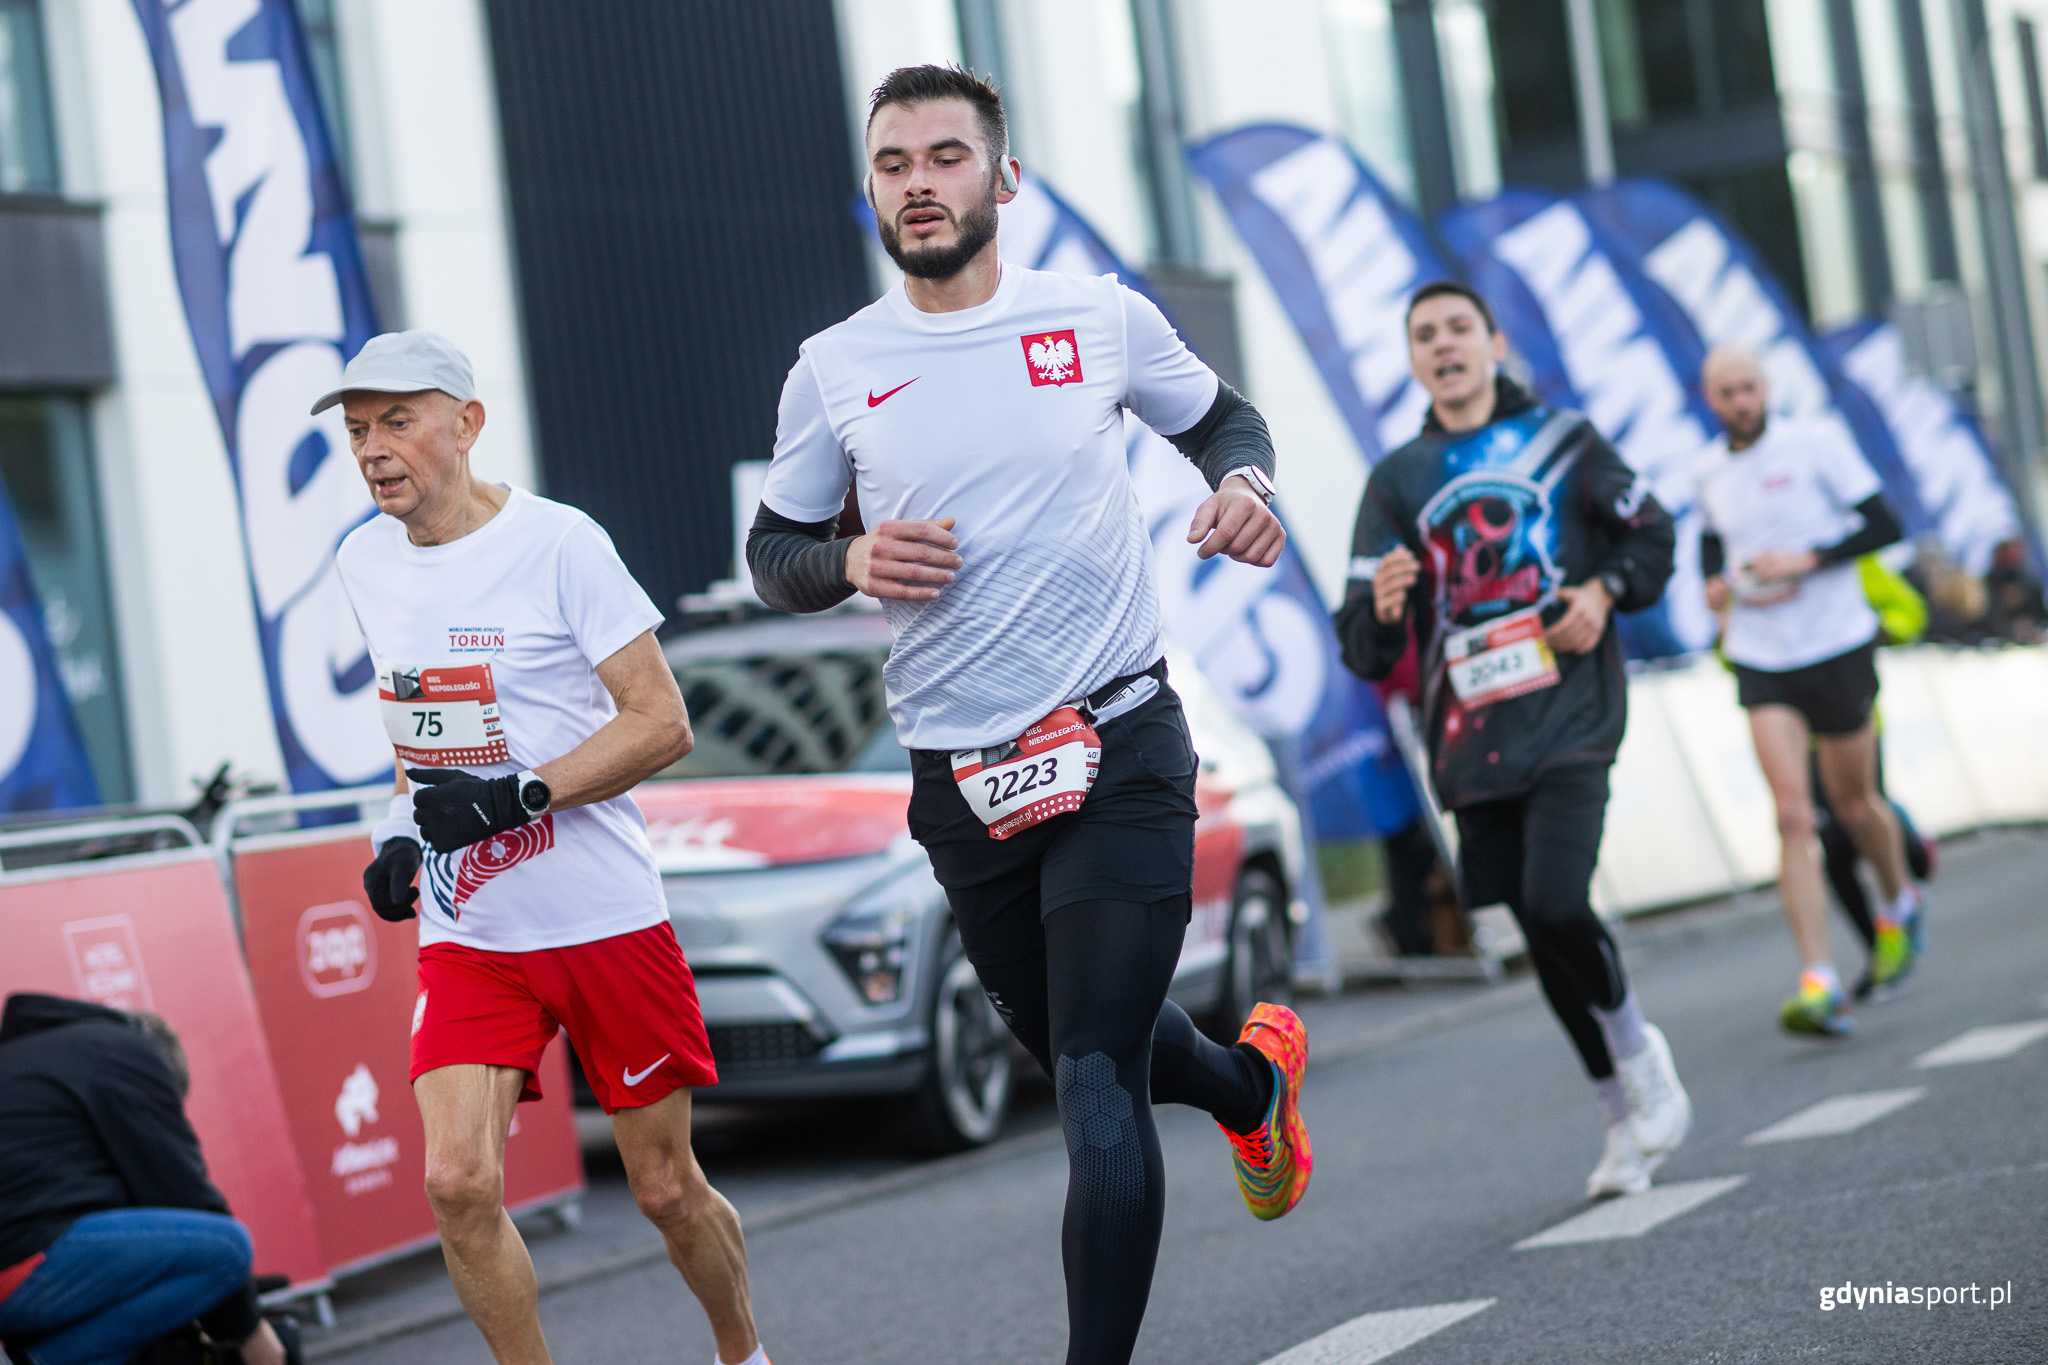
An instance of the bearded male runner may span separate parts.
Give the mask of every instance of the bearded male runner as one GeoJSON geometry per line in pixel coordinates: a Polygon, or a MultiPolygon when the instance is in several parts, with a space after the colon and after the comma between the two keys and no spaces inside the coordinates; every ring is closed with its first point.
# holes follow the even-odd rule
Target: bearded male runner
{"type": "Polygon", "coordinates": [[[914,765],[909,823],[946,891],[966,953],[997,1010],[1054,1081],[1071,1163],[1063,1237],[1072,1365],[1128,1361],[1143,1317],[1161,1234],[1165,1178],[1150,1104],[1179,1101],[1207,1110],[1231,1136],[1244,1200],[1261,1219],[1284,1215],[1307,1186],[1313,1156],[1295,1109],[1307,1044],[1293,1011],[1262,1003],[1230,1049],[1205,1039],[1166,995],[1190,918],[1196,764],[1178,700],[1165,680],[1150,545],[1126,471],[1124,410],[1169,436],[1219,490],[1198,509],[1189,537],[1203,553],[1270,567],[1285,543],[1269,504],[1274,454],[1262,418],[1191,355],[1154,305],[1112,280],[1031,271],[998,260],[997,210],[1017,189],[1001,102],[989,83],[957,69],[927,66],[896,70],[874,91],[867,134],[868,190],[885,246],[907,278],[876,303],[806,342],[783,390],[777,441],[747,553],[760,597],[783,611],[821,611],[860,591],[880,600],[896,638],[883,674],[890,712],[914,765]],[[850,484],[868,533],[834,539],[850,484]]]}
{"type": "Polygon", "coordinates": [[[413,1017],[411,1075],[427,1138],[426,1183],[454,1288],[499,1362],[548,1362],[532,1262],[502,1203],[505,1150],[516,1103],[541,1098],[537,1069],[545,1046],[565,1028],[612,1126],[635,1199],[710,1319],[721,1363],[766,1365],[751,1316],[742,1230],[733,1208],[707,1183],[690,1150],[690,1087],[717,1081],[691,974],[674,936],[643,820],[627,791],[691,749],[686,708],[652,632],[662,617],[620,561],[605,532],[578,510],[474,476],[469,454],[485,423],[466,357],[441,336],[414,330],[372,338],[312,412],[342,403],[352,449],[381,513],[342,541],[337,567],[376,666],[381,712],[401,770],[389,817],[376,827],[364,888],[385,920],[420,918],[419,991],[413,1017]]]}
{"type": "Polygon", "coordinates": [[[1370,475],[1356,523],[1349,585],[1336,622],[1347,665],[1365,678],[1382,679],[1398,664],[1413,630],[1421,675],[1423,719],[1437,794],[1458,820],[1463,897],[1470,907],[1506,902],[1521,928],[1546,998],[1578,1050],[1608,1126],[1604,1155],[1588,1180],[1589,1198],[1639,1192],[1689,1129],[1692,1112],[1661,1031],[1647,1023],[1623,973],[1619,951],[1589,903],[1614,759],[1626,724],[1626,680],[1612,611],[1645,609],[1657,601],[1673,569],[1673,522],[1582,414],[1545,406],[1498,371],[1507,345],[1484,298],[1462,284],[1439,282],[1416,291],[1406,316],[1411,370],[1433,399],[1421,435],[1379,461],[1370,475]]]}
{"type": "Polygon", "coordinates": [[[1882,497],[1882,483],[1843,430],[1826,422],[1768,414],[1768,382],[1754,353],[1731,345],[1710,352],[1701,370],[1704,395],[1724,428],[1696,470],[1698,501],[1706,522],[1700,551],[1709,607],[1727,616],[1722,648],[1733,666],[1760,764],[1773,793],[1781,842],[1780,896],[1803,968],[1796,991],[1780,1008],[1781,1027],[1800,1035],[1841,1036],[1852,1031],[1853,1017],[1829,953],[1826,902],[1809,763],[1817,768],[1832,815],[1876,873],[1885,902],[1877,914],[1869,974],[1874,989],[1895,985],[1915,966],[1922,934],[1924,891],[1910,879],[1898,817],[1879,790],[1876,722],[1878,617],[1868,602],[1855,560],[1899,540],[1903,528],[1882,497]]]}

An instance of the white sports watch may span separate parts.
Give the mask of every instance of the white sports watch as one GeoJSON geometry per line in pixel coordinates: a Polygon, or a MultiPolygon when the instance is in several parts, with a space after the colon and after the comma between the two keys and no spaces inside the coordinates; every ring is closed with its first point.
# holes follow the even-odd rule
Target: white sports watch
{"type": "Polygon", "coordinates": [[[1241,465],[1228,471],[1218,485],[1232,477],[1243,477],[1266,505],[1270,508],[1276,496],[1276,489],[1270,477],[1261,469],[1253,465],[1241,465]]]}

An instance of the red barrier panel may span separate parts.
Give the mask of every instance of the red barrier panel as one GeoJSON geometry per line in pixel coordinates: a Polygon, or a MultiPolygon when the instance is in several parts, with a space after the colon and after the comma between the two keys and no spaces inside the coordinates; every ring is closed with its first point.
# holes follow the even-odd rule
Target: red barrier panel
{"type": "MultiPolygon", "coordinates": [[[[422,1187],[425,1137],[409,1081],[410,1028],[416,995],[417,921],[391,925],[368,910],[360,877],[372,854],[367,836],[353,831],[346,835],[282,835],[237,844],[232,864],[249,970],[263,1024],[275,1055],[294,1147],[304,1168],[326,1264],[339,1274],[434,1240],[435,1223],[422,1187]]],[[[584,1183],[563,1041],[559,1037],[542,1060],[543,1100],[519,1106],[507,1151],[505,1202],[513,1209],[580,1192],[584,1183]]]]}
{"type": "Polygon", "coordinates": [[[68,867],[0,885],[0,994],[33,991],[88,999],[118,1008],[151,1010],[163,1016],[181,1036],[189,1060],[193,1087],[185,1108],[199,1137],[212,1178],[253,1236],[257,1274],[289,1274],[295,1286],[321,1286],[327,1279],[308,1192],[287,1128],[285,1107],[216,868],[204,849],[68,867]]]}

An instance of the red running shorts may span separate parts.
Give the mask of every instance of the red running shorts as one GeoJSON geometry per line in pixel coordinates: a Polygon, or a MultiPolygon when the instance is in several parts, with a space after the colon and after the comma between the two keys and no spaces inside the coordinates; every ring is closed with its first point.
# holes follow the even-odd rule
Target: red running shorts
{"type": "Polygon", "coordinates": [[[537,1070],[544,1048],[564,1029],[606,1114],[656,1102],[681,1087],[714,1085],[717,1076],[690,969],[668,921],[640,930],[579,945],[517,953],[491,952],[443,941],[421,948],[411,1043],[411,1078],[448,1065],[480,1064],[522,1068],[528,1073],[521,1102],[542,1098],[537,1070]]]}

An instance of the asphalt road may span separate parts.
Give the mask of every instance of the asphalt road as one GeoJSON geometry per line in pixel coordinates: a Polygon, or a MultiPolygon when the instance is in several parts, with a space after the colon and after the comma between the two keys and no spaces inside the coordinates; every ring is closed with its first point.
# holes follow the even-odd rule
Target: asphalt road
{"type": "MultiPolygon", "coordinates": [[[[1830,1043],[1781,1036],[1774,1013],[1796,970],[1776,903],[1763,896],[1627,926],[1622,945],[1647,1013],[1665,1028],[1696,1106],[1696,1128],[1647,1196],[1592,1207],[1582,1187],[1601,1145],[1598,1115],[1568,1045],[1529,984],[1375,990],[1309,1006],[1311,1069],[1304,1103],[1319,1161],[1304,1204],[1279,1224],[1257,1224],[1239,1204],[1222,1137],[1192,1111],[1160,1110],[1170,1183],[1165,1247],[1137,1360],[1226,1365],[1469,1362],[2044,1362],[2048,1346],[2048,840],[2007,833],[1951,847],[1935,894],[1928,960],[1903,992],[1861,1012],[1855,1038],[1830,1043]],[[1953,1289],[1963,1303],[1823,1306],[1824,1292],[1845,1286],[1953,1289]],[[1745,1141],[1794,1118],[1776,1141],[1745,1141]]],[[[747,1217],[755,1303],[767,1349],[781,1365],[910,1361],[1055,1362],[1066,1337],[1057,1244],[1066,1165],[1044,1091],[1029,1094],[1011,1135],[989,1151],[934,1163],[907,1163],[857,1110],[726,1118],[699,1134],[706,1167],[747,1217]]],[[[596,1164],[587,1223],[575,1233],[533,1229],[545,1324],[558,1362],[712,1361],[709,1330],[612,1172],[596,1164]]],[[[314,1351],[328,1361],[488,1362],[431,1258],[418,1258],[346,1289],[339,1326],[314,1351]]],[[[1848,977],[1862,964],[1839,922],[1836,958],[1848,977]]]]}

